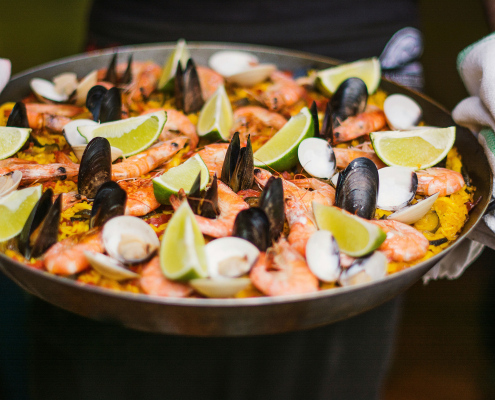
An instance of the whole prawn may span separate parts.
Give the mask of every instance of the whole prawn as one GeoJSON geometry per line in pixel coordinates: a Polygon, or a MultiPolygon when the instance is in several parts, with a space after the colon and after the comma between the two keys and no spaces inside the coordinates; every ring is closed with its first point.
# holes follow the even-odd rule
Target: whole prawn
{"type": "Polygon", "coordinates": [[[215,143],[213,144],[207,145],[202,149],[198,153],[207,166],[211,177],[213,176],[216,172],[217,176],[221,176],[222,169],[229,143],[215,143]]]}
{"type": "Polygon", "coordinates": [[[36,103],[26,103],[26,108],[29,126],[33,129],[42,129],[47,128],[55,132],[62,132],[64,126],[71,121],[71,117],[73,117],[84,112],[83,108],[71,105],[40,104],[36,103]]]}
{"type": "Polygon", "coordinates": [[[384,112],[376,107],[368,107],[364,112],[352,117],[350,117],[340,123],[341,124],[333,129],[333,144],[349,141],[370,133],[381,129],[386,126],[386,121],[384,112]]]}
{"type": "Polygon", "coordinates": [[[185,283],[175,282],[168,279],[164,276],[160,266],[159,256],[156,256],[144,267],[140,278],[139,283],[142,289],[146,294],[164,297],[186,297],[192,293],[191,287],[185,283]]]}
{"type": "Polygon", "coordinates": [[[333,149],[336,159],[336,163],[337,167],[343,169],[347,167],[350,163],[352,161],[357,158],[364,157],[369,159],[374,162],[378,169],[382,168],[386,166],[379,158],[373,150],[369,150],[359,149],[354,147],[346,148],[342,148],[334,147],[333,149]]]}
{"type": "Polygon", "coordinates": [[[274,85],[269,86],[267,90],[262,93],[260,97],[261,101],[269,110],[279,112],[285,108],[295,104],[304,96],[305,92],[304,88],[298,85],[297,82],[286,74],[280,71],[275,71],[271,74],[270,78],[274,85]]]}
{"type": "Polygon", "coordinates": [[[213,95],[220,85],[224,85],[225,83],[224,78],[220,75],[211,69],[203,66],[196,66],[201,88],[203,98],[205,101],[213,95]]]}
{"type": "Polygon", "coordinates": [[[439,196],[446,196],[454,193],[460,190],[466,184],[461,174],[451,170],[443,168],[428,168],[430,169],[416,171],[418,179],[418,185],[417,194],[426,195],[430,196],[438,192],[440,192],[439,196]]]}
{"type": "Polygon", "coordinates": [[[157,209],[160,205],[155,197],[152,179],[137,178],[137,179],[124,180],[117,182],[121,188],[125,190],[127,194],[127,199],[125,211],[125,215],[139,216],[143,216],[157,209]]]}
{"type": "Polygon", "coordinates": [[[240,133],[241,144],[244,145],[247,141],[248,134],[255,135],[262,134],[267,128],[271,129],[271,135],[265,135],[267,140],[285,125],[287,121],[283,116],[275,112],[270,111],[258,106],[248,106],[244,107],[241,107],[234,111],[234,124],[231,129],[231,133],[238,132],[240,133]]]}

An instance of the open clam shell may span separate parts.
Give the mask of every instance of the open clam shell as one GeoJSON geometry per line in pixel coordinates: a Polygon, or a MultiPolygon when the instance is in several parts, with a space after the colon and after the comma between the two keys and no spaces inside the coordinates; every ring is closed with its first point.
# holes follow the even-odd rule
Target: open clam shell
{"type": "Polygon", "coordinates": [[[22,178],[22,171],[14,171],[14,172],[1,176],[0,177],[0,198],[5,196],[11,193],[16,190],[20,183],[22,178]]]}
{"type": "Polygon", "coordinates": [[[377,201],[377,208],[390,211],[396,211],[406,206],[415,196],[418,185],[418,179],[416,173],[411,169],[404,167],[392,166],[394,167],[386,167],[378,170],[379,180],[379,185],[377,201]]]}
{"type": "Polygon", "coordinates": [[[249,272],[259,256],[260,252],[254,245],[245,239],[234,237],[226,237],[214,240],[206,245],[205,249],[208,265],[209,278],[235,278],[243,275],[249,272]]]}
{"type": "MultiPolygon", "coordinates": [[[[86,145],[87,143],[86,139],[79,133],[77,128],[81,126],[92,125],[97,125],[98,123],[92,120],[86,119],[75,119],[63,126],[63,133],[68,143],[72,147],[79,145],[86,145]]],[[[80,160],[82,158],[78,157],[80,160]]]]}
{"type": "Polygon", "coordinates": [[[93,268],[102,275],[110,279],[120,281],[122,280],[138,278],[140,275],[126,268],[123,264],[116,260],[103,254],[90,251],[84,251],[85,256],[93,268]]]}
{"type": "Polygon", "coordinates": [[[383,109],[389,126],[393,129],[398,130],[404,130],[409,129],[415,126],[420,122],[422,115],[422,109],[413,99],[408,96],[400,94],[394,94],[387,97],[384,103],[383,109]]]}
{"type": "Polygon", "coordinates": [[[298,150],[298,154],[299,162],[308,173],[313,176],[319,178],[327,179],[331,178],[335,171],[336,167],[336,158],[331,146],[326,140],[317,138],[307,138],[300,143],[298,150]]]}
{"type": "Polygon", "coordinates": [[[335,239],[329,231],[319,230],[311,236],[306,245],[306,257],[309,268],[318,279],[325,282],[337,282],[341,273],[340,256],[339,248],[335,239]]]}
{"type": "Polygon", "coordinates": [[[64,102],[68,100],[69,96],[65,92],[59,93],[56,89],[54,83],[44,79],[38,78],[33,78],[30,82],[30,86],[33,92],[36,96],[41,102],[47,102],[47,100],[53,102],[64,102]]]}
{"type": "Polygon", "coordinates": [[[390,215],[387,219],[395,220],[407,224],[412,224],[416,222],[426,215],[433,205],[439,196],[439,193],[435,193],[435,194],[417,202],[416,204],[410,205],[403,208],[390,215]]]}
{"type": "Polygon", "coordinates": [[[190,285],[197,291],[207,297],[216,298],[225,298],[232,297],[248,286],[252,281],[248,278],[216,278],[212,279],[206,278],[200,278],[189,281],[190,285]]]}
{"type": "Polygon", "coordinates": [[[53,79],[54,88],[57,93],[68,95],[68,97],[77,89],[78,85],[77,74],[73,72],[68,72],[57,75],[53,79]]]}
{"type": "Polygon", "coordinates": [[[80,81],[75,93],[75,97],[76,105],[81,106],[85,105],[87,96],[90,89],[97,84],[98,78],[98,70],[93,70],[80,81]]]}
{"type": "Polygon", "coordinates": [[[339,283],[343,286],[347,286],[374,281],[385,277],[387,273],[387,259],[385,255],[379,251],[377,251],[366,257],[357,259],[349,268],[343,271],[339,279],[339,283]]]}
{"type": "MultiPolygon", "coordinates": [[[[78,145],[72,146],[72,149],[76,157],[81,161],[85,150],[87,146],[87,144],[82,144],[78,145]]],[[[122,150],[119,149],[111,146],[110,148],[111,152],[111,158],[112,162],[116,161],[118,158],[122,158],[123,154],[122,150]]]]}

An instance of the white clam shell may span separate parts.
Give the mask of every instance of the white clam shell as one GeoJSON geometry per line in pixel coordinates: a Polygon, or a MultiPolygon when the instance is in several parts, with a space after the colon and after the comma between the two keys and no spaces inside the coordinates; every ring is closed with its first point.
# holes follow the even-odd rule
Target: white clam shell
{"type": "Polygon", "coordinates": [[[156,234],[152,228],[144,221],[139,218],[130,216],[120,216],[111,219],[104,225],[102,235],[103,244],[106,251],[111,257],[123,263],[128,264],[141,262],[149,258],[158,248],[160,243],[156,234]]]}
{"type": "Polygon", "coordinates": [[[320,230],[312,234],[306,245],[306,257],[309,268],[318,279],[325,282],[336,282],[341,274],[339,249],[336,241],[332,234],[328,231],[320,230]]]}
{"type": "Polygon", "coordinates": [[[209,58],[208,63],[211,68],[224,77],[228,77],[250,69],[254,66],[259,64],[258,58],[253,54],[241,51],[220,51],[215,53],[209,58]]]}
{"type": "Polygon", "coordinates": [[[77,74],[72,72],[67,72],[58,75],[53,78],[53,82],[56,92],[70,96],[76,89],[78,85],[77,74]]]}
{"type": "Polygon", "coordinates": [[[337,174],[334,174],[330,180],[334,187],[336,188],[337,186],[339,175],[339,173],[335,173],[337,174]]]}
{"type": "Polygon", "coordinates": [[[435,193],[435,194],[415,203],[417,204],[410,205],[390,215],[387,219],[394,220],[407,224],[412,224],[416,222],[422,218],[431,208],[439,196],[439,193],[435,193]]]}
{"type": "Polygon", "coordinates": [[[225,298],[234,296],[249,285],[251,281],[249,278],[202,278],[189,281],[191,286],[200,293],[208,297],[217,298],[225,298]]]}
{"type": "Polygon", "coordinates": [[[11,174],[0,176],[0,198],[6,196],[16,190],[20,183],[22,178],[22,171],[15,171],[11,174]]]}
{"type": "Polygon", "coordinates": [[[418,182],[416,173],[411,169],[404,167],[392,166],[394,167],[385,167],[378,170],[379,180],[379,185],[377,201],[377,208],[390,211],[395,211],[404,207],[414,198],[417,188],[418,182]]]}
{"type": "Polygon", "coordinates": [[[399,130],[404,130],[409,129],[415,126],[420,122],[422,114],[422,108],[411,98],[401,94],[394,94],[387,97],[384,103],[384,111],[388,124],[392,129],[399,130]]]}
{"type": "Polygon", "coordinates": [[[387,273],[387,267],[388,261],[385,255],[379,251],[375,251],[372,255],[355,261],[349,268],[343,271],[339,279],[339,283],[343,286],[349,286],[374,281],[385,277],[387,273]]]}
{"type": "Polygon", "coordinates": [[[69,96],[64,93],[62,94],[57,92],[53,83],[47,80],[39,78],[33,78],[30,82],[30,86],[35,95],[37,96],[40,101],[45,101],[47,100],[55,102],[62,102],[67,101],[69,96]]]}
{"type": "Polygon", "coordinates": [[[330,179],[334,174],[336,166],[336,162],[335,155],[330,145],[324,139],[314,138],[307,138],[300,143],[298,150],[298,158],[300,163],[307,172],[311,175],[318,178],[330,179]]]}
{"type": "Polygon", "coordinates": [[[1,93],[9,81],[10,80],[11,72],[11,63],[9,59],[1,58],[0,59],[0,93],[1,93]]]}
{"type": "Polygon", "coordinates": [[[273,64],[259,64],[259,65],[238,73],[225,78],[229,81],[241,86],[250,87],[255,85],[264,81],[278,68],[273,64]]]}
{"type": "Polygon", "coordinates": [[[210,278],[234,278],[247,273],[258,259],[260,252],[254,245],[247,240],[235,237],[224,237],[210,242],[205,246],[205,250],[208,264],[208,273],[210,278]]]}
{"type": "MultiPolygon", "coordinates": [[[[71,146],[74,153],[79,160],[80,162],[82,159],[82,157],[87,146],[87,144],[83,144],[79,145],[71,146]]],[[[111,147],[111,156],[112,162],[113,162],[119,158],[123,157],[123,151],[115,147],[111,147]]]]}
{"type": "Polygon", "coordinates": [[[114,259],[103,254],[90,251],[84,251],[85,256],[93,268],[102,275],[110,279],[117,280],[117,281],[129,279],[138,278],[140,275],[128,269],[122,264],[118,261],[114,259]]]}
{"type": "Polygon", "coordinates": [[[88,119],[76,119],[66,124],[63,128],[63,132],[66,139],[70,146],[73,147],[77,145],[86,145],[87,143],[86,139],[78,132],[77,128],[80,126],[93,125],[97,125],[98,123],[92,120],[88,119]]]}
{"type": "Polygon", "coordinates": [[[97,80],[98,71],[94,70],[84,77],[79,83],[76,90],[76,105],[81,106],[85,105],[86,101],[87,95],[90,89],[97,84],[98,78],[97,80]]]}

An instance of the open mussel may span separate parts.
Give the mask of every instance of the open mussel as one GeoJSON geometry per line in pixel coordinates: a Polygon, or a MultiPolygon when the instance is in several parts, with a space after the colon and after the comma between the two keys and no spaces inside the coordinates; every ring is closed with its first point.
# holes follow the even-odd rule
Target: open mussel
{"type": "Polygon", "coordinates": [[[242,211],[238,214],[235,220],[232,236],[244,239],[252,243],[261,251],[265,251],[271,245],[270,232],[270,223],[268,218],[264,211],[260,208],[253,207],[242,211]]]}
{"type": "Polygon", "coordinates": [[[371,160],[361,157],[352,161],[339,175],[336,191],[336,206],[365,219],[373,219],[375,212],[378,193],[379,179],[378,171],[375,164],[371,160]]]}
{"type": "Polygon", "coordinates": [[[106,74],[102,81],[105,81],[111,83],[116,86],[123,85],[130,83],[132,79],[132,62],[133,58],[132,53],[128,59],[128,64],[126,70],[122,76],[119,76],[117,72],[117,52],[113,56],[107,69],[106,74]]]}
{"type": "Polygon", "coordinates": [[[270,238],[272,241],[277,240],[283,231],[285,219],[284,200],[284,195],[282,179],[272,176],[267,182],[259,199],[258,205],[265,213],[268,218],[270,226],[270,238]]]}
{"type": "Polygon", "coordinates": [[[188,196],[188,203],[195,214],[212,219],[216,218],[220,213],[218,202],[218,186],[216,173],[213,178],[212,183],[208,189],[204,191],[200,191],[201,175],[200,171],[194,183],[188,196]]]}
{"type": "Polygon", "coordinates": [[[18,246],[21,253],[27,259],[40,256],[50,247],[57,242],[58,232],[61,213],[62,198],[63,194],[59,195],[55,202],[52,204],[53,190],[47,189],[43,194],[31,212],[23,229],[20,234],[18,242],[18,246]]]}
{"type": "Polygon", "coordinates": [[[26,107],[23,102],[16,102],[8,118],[6,126],[9,127],[26,128],[30,128],[27,115],[26,107]]]}
{"type": "Polygon", "coordinates": [[[240,145],[239,133],[237,131],[233,137],[227,150],[222,169],[221,176],[221,180],[231,188],[236,193],[241,190],[250,189],[254,180],[254,160],[250,137],[248,136],[246,147],[241,148],[240,145]]]}
{"type": "Polygon", "coordinates": [[[124,215],[127,197],[126,192],[115,182],[109,181],[102,184],[99,188],[94,199],[93,205],[90,218],[90,228],[102,226],[110,219],[120,215],[124,215]]]}
{"type": "Polygon", "coordinates": [[[100,85],[96,85],[89,90],[86,100],[86,106],[93,115],[94,121],[99,121],[102,123],[120,120],[122,116],[122,103],[119,89],[115,87],[108,89],[100,85]]]}
{"type": "Polygon", "coordinates": [[[83,154],[79,170],[78,179],[78,193],[85,196],[89,199],[94,199],[95,196],[100,186],[104,183],[111,180],[111,149],[110,144],[106,138],[100,137],[96,137],[90,141],[83,154]]]}
{"type": "Polygon", "coordinates": [[[330,105],[333,113],[333,127],[338,126],[342,122],[348,118],[364,112],[367,103],[368,93],[366,85],[360,78],[352,77],[344,81],[339,87],[333,95],[330,101],[330,105]]]}
{"type": "Polygon", "coordinates": [[[199,77],[195,64],[191,58],[187,62],[186,68],[184,70],[182,67],[181,61],[178,61],[174,84],[174,93],[176,101],[176,106],[178,110],[183,110],[185,114],[188,114],[200,111],[204,104],[199,77]]]}

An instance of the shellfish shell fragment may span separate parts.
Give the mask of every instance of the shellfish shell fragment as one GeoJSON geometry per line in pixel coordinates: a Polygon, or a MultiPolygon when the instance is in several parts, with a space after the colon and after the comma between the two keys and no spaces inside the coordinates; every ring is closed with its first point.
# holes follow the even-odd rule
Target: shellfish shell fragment
{"type": "Polygon", "coordinates": [[[243,275],[249,272],[251,268],[259,257],[260,251],[251,243],[245,239],[234,237],[225,237],[211,241],[205,246],[205,250],[208,264],[208,272],[210,278],[235,278],[243,275]]]}
{"type": "Polygon", "coordinates": [[[320,280],[326,282],[337,282],[341,273],[340,258],[339,248],[335,239],[329,231],[319,230],[311,236],[306,245],[306,257],[308,265],[312,273],[320,280]]]}
{"type": "Polygon", "coordinates": [[[404,167],[392,166],[394,167],[386,167],[378,170],[379,180],[379,185],[377,201],[377,208],[389,211],[396,211],[406,206],[415,196],[418,185],[418,179],[416,173],[411,169],[404,167]]]}
{"type": "Polygon", "coordinates": [[[308,173],[313,176],[318,178],[329,179],[331,178],[335,171],[336,165],[336,160],[335,155],[330,144],[325,140],[317,138],[307,138],[300,143],[298,150],[298,154],[299,162],[308,173]]]}
{"type": "Polygon", "coordinates": [[[389,126],[393,129],[398,130],[405,130],[413,128],[420,122],[422,115],[422,110],[418,103],[408,96],[400,94],[394,94],[387,97],[384,103],[383,109],[389,126]]]}
{"type": "Polygon", "coordinates": [[[16,190],[20,183],[22,178],[22,171],[16,171],[7,174],[0,177],[0,198],[5,196],[11,193],[16,190]]]}
{"type": "Polygon", "coordinates": [[[390,215],[387,219],[394,220],[407,224],[412,224],[420,220],[423,216],[427,214],[439,196],[439,192],[419,201],[415,204],[404,207],[406,208],[401,209],[390,215]]]}
{"type": "Polygon", "coordinates": [[[84,251],[85,256],[93,268],[102,275],[110,279],[119,281],[129,279],[138,278],[140,275],[128,269],[122,264],[118,261],[114,259],[103,254],[90,251],[84,251]]]}

